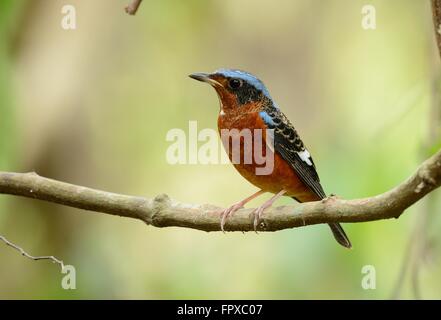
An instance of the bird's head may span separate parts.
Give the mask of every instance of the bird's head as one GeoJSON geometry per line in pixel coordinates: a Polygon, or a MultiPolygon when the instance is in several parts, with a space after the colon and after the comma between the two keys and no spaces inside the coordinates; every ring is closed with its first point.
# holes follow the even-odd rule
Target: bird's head
{"type": "Polygon", "coordinates": [[[196,80],[208,83],[215,89],[219,97],[221,110],[226,113],[232,111],[239,111],[240,108],[246,106],[258,106],[264,103],[272,103],[272,100],[268,91],[263,83],[258,78],[251,74],[240,70],[221,69],[211,73],[195,73],[190,75],[190,77],[196,80]]]}

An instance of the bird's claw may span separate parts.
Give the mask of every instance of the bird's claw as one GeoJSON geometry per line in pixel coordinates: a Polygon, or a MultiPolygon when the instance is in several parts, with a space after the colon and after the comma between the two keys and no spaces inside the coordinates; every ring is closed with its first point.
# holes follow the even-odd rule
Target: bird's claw
{"type": "Polygon", "coordinates": [[[264,211],[267,207],[266,206],[262,206],[254,210],[254,222],[253,224],[254,230],[257,234],[258,233],[257,228],[259,223],[261,219],[261,217],[264,211]]]}
{"type": "Polygon", "coordinates": [[[220,224],[221,230],[224,234],[225,232],[224,227],[227,219],[230,215],[242,208],[243,208],[243,204],[240,202],[239,202],[222,211],[221,214],[221,222],[220,224]]]}

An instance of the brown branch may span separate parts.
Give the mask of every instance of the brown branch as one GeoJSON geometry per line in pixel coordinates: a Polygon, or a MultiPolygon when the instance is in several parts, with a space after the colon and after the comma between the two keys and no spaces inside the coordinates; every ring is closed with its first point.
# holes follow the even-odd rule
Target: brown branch
{"type": "MultiPolygon", "coordinates": [[[[123,195],[101,191],[44,178],[34,173],[18,173],[0,172],[0,193],[15,195],[38,199],[82,209],[138,219],[156,227],[183,227],[197,229],[205,231],[220,231],[219,214],[221,208],[211,205],[193,205],[180,203],[172,200],[166,195],[160,195],[153,199],[123,195]]],[[[339,222],[363,222],[384,219],[397,218],[410,206],[441,185],[441,150],[420,165],[415,173],[405,181],[391,190],[373,197],[354,200],[344,200],[333,197],[320,201],[300,204],[294,207],[286,206],[268,209],[265,213],[262,222],[257,229],[261,231],[273,231],[322,223],[339,222]]],[[[226,231],[253,231],[253,209],[241,209],[228,220],[225,227],[226,231]]]]}
{"type": "Polygon", "coordinates": [[[432,10],[433,20],[435,32],[436,41],[438,48],[439,53],[441,58],[441,0],[431,0],[432,10]]]}
{"type": "Polygon", "coordinates": [[[135,15],[142,1],[143,0],[132,0],[125,8],[126,13],[130,14],[131,15],[135,15]]]}

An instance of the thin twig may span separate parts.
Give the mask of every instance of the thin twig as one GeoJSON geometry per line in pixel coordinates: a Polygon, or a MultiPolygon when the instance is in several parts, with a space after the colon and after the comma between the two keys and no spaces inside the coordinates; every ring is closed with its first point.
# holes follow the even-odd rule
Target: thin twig
{"type": "Polygon", "coordinates": [[[142,1],[143,0],[132,0],[125,8],[126,13],[130,14],[131,15],[135,15],[142,1]]]}
{"type": "Polygon", "coordinates": [[[7,240],[4,236],[0,235],[0,240],[4,242],[6,245],[11,247],[18,251],[23,256],[30,259],[35,260],[50,260],[54,263],[59,264],[62,270],[64,269],[64,265],[63,261],[60,260],[53,256],[33,256],[27,253],[24,249],[8,240],[7,240]]]}

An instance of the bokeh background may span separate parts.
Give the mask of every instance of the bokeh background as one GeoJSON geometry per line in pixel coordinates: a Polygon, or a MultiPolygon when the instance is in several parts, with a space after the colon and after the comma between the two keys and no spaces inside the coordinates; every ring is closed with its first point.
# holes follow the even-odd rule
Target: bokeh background
{"type": "MultiPolygon", "coordinates": [[[[34,171],[51,178],[115,192],[153,197],[161,192],[183,202],[229,205],[256,191],[229,165],[168,165],[165,159],[167,131],[173,128],[188,130],[188,120],[197,120],[199,128],[216,128],[218,101],[213,90],[186,77],[189,73],[226,67],[244,69],[257,75],[265,82],[272,95],[297,128],[314,157],[325,190],[345,198],[365,197],[384,192],[406,178],[437,146],[436,121],[433,110],[433,80],[441,66],[435,44],[429,1],[411,0],[295,0],[186,0],[144,1],[135,17],[127,15],[123,9],[128,0],[0,0],[0,171],[34,171]],[[61,29],[61,7],[67,3],[76,6],[77,30],[61,29]],[[377,30],[363,30],[361,8],[368,3],[376,7],[377,30]]],[[[46,261],[30,261],[0,242],[0,298],[57,298],[66,299],[119,298],[156,299],[171,298],[386,299],[391,297],[404,264],[409,269],[401,283],[400,298],[441,298],[439,191],[411,208],[398,220],[344,225],[355,247],[348,252],[336,244],[326,226],[314,226],[271,233],[208,233],[177,228],[157,229],[135,220],[88,212],[11,196],[0,195],[0,233],[35,255],[53,255],[76,267],[77,290],[62,290],[59,266],[46,261]],[[364,265],[376,267],[376,290],[364,290],[361,285],[364,265]],[[405,259],[410,235],[428,245],[417,254],[417,259],[405,259]],[[419,232],[413,232],[424,216],[428,221],[419,232]]],[[[280,205],[294,204],[291,199],[282,199],[280,205]]],[[[250,204],[256,207],[265,196],[250,204]]]]}

